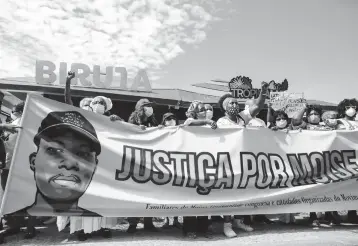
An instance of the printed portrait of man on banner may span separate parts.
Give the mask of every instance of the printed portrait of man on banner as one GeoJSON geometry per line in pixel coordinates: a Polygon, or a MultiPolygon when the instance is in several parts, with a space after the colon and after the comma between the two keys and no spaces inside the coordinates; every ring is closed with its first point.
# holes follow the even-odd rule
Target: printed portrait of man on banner
{"type": "Polygon", "coordinates": [[[50,214],[78,216],[100,216],[97,214],[78,207],[79,198],[85,193],[92,179],[97,167],[98,161],[98,156],[101,152],[101,145],[99,141],[95,130],[92,124],[82,115],[78,112],[74,111],[67,111],[65,112],[50,112],[42,121],[37,133],[34,138],[34,142],[37,148],[36,152],[30,154],[29,159],[30,167],[33,172],[37,189],[35,202],[32,205],[13,213],[17,215],[31,215],[50,214]]]}

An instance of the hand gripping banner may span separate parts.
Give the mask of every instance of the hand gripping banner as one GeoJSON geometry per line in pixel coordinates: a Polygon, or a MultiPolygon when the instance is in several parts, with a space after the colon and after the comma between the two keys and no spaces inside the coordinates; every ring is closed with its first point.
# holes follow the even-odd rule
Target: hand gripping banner
{"type": "Polygon", "coordinates": [[[358,166],[357,161],[358,131],[310,131],[274,132],[268,129],[229,127],[224,127],[214,130],[208,127],[181,127],[149,128],[142,130],[137,126],[122,122],[111,122],[107,117],[34,95],[29,95],[26,105],[18,140],[2,205],[2,214],[45,216],[58,215],[119,217],[243,214],[267,214],[358,209],[358,166]]]}

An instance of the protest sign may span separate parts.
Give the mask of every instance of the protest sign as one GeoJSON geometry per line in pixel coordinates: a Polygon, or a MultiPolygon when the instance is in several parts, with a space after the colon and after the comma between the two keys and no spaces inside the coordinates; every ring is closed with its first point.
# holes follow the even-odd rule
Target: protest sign
{"type": "Polygon", "coordinates": [[[305,107],[306,100],[304,98],[304,97],[303,93],[298,93],[278,92],[271,92],[270,95],[270,99],[271,107],[275,110],[284,110],[287,114],[289,118],[292,118],[296,112],[297,113],[305,107]]]}
{"type": "Polygon", "coordinates": [[[343,210],[356,209],[358,205],[358,166],[357,161],[358,139],[358,131],[347,131],[325,132],[313,131],[291,132],[275,132],[268,129],[246,128],[224,126],[215,130],[208,127],[181,127],[149,128],[142,130],[137,126],[122,122],[111,122],[107,117],[34,95],[30,95],[27,101],[18,140],[2,205],[2,214],[50,216],[57,215],[118,217],[214,215],[231,214],[267,214],[343,210]]]}

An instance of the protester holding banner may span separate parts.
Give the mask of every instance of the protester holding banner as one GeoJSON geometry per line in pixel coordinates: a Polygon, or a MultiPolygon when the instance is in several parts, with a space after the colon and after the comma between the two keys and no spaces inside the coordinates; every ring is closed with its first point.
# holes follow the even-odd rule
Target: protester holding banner
{"type": "Polygon", "coordinates": [[[185,122],[184,121],[184,126],[199,126],[210,125],[212,129],[216,129],[217,127],[216,122],[206,117],[207,110],[204,105],[201,101],[194,100],[190,105],[186,113],[187,118],[185,122]]]}
{"type": "Polygon", "coordinates": [[[337,111],[327,111],[322,114],[322,121],[324,124],[325,125],[332,128],[332,129],[336,129],[337,127],[338,121],[337,123],[338,113],[337,111]]]}
{"type": "MultiPolygon", "coordinates": [[[[357,114],[358,105],[358,101],[355,99],[345,99],[339,103],[337,107],[338,113],[339,116],[337,129],[342,130],[354,130],[358,129],[358,122],[354,120],[357,114]]],[[[354,223],[358,223],[358,216],[356,210],[352,210],[348,212],[348,218],[349,222],[354,223]]]]}
{"type": "MultiPolygon", "coordinates": [[[[128,122],[129,123],[140,126],[143,130],[147,127],[153,127],[158,126],[157,120],[156,120],[152,104],[148,99],[143,98],[139,100],[136,104],[135,109],[130,116],[128,122]]],[[[136,232],[138,221],[139,223],[139,218],[134,218],[132,217],[127,219],[130,225],[127,231],[128,233],[132,233],[136,232]]],[[[156,231],[156,229],[153,223],[153,218],[151,217],[145,217],[144,220],[144,229],[147,230],[152,231],[156,231]]]]}
{"type": "MultiPolygon", "coordinates": [[[[172,126],[177,126],[178,124],[178,120],[176,116],[172,113],[168,112],[170,113],[165,113],[162,118],[161,125],[165,127],[172,126]]],[[[179,221],[177,216],[175,216],[173,222],[173,226],[179,229],[182,229],[182,226],[179,221]]],[[[169,217],[166,218],[166,222],[163,227],[164,229],[165,227],[165,229],[170,227],[170,221],[169,217]]]]}
{"type": "Polygon", "coordinates": [[[345,99],[339,103],[337,108],[338,110],[339,117],[337,129],[342,130],[351,130],[358,129],[358,122],[354,120],[357,114],[358,105],[358,101],[355,99],[345,99]]]}
{"type": "MultiPolygon", "coordinates": [[[[208,216],[188,216],[183,218],[183,230],[184,236],[194,240],[197,236],[197,232],[203,235],[207,238],[212,238],[212,228],[210,224],[209,225],[209,220],[208,216]]],[[[213,129],[216,129],[217,127],[216,123],[212,119],[208,119],[206,115],[207,111],[203,103],[200,101],[194,100],[190,105],[186,113],[187,119],[183,125],[186,126],[209,126],[213,129]]]]}
{"type": "MultiPolygon", "coordinates": [[[[63,230],[68,221],[70,222],[70,233],[76,233],[78,240],[83,241],[87,239],[87,234],[94,232],[99,231],[102,236],[107,238],[111,236],[111,232],[109,229],[113,228],[116,224],[116,218],[98,217],[85,217],[71,216],[68,220],[67,216],[59,216],[58,219],[58,225],[61,225],[58,230],[63,230]]],[[[82,99],[80,103],[80,107],[85,110],[92,111],[99,114],[103,114],[111,109],[113,105],[110,99],[102,96],[98,96],[93,99],[91,98],[86,98],[82,99]]],[[[66,81],[65,94],[65,100],[67,104],[73,105],[71,97],[71,90],[70,88],[71,80],[75,77],[75,73],[70,71],[68,74],[66,81]]]]}
{"type": "MultiPolygon", "coordinates": [[[[220,108],[226,115],[217,121],[218,126],[227,125],[234,125],[245,126],[260,112],[264,105],[265,100],[268,87],[267,83],[263,82],[260,94],[257,100],[250,100],[246,105],[244,110],[240,112],[238,100],[230,94],[225,94],[220,98],[218,103],[220,108]]],[[[253,231],[252,227],[248,225],[251,221],[251,216],[234,216],[233,222],[231,222],[231,217],[232,216],[228,215],[224,217],[224,234],[230,238],[238,236],[232,229],[233,224],[237,228],[239,228],[245,231],[253,231]]]]}

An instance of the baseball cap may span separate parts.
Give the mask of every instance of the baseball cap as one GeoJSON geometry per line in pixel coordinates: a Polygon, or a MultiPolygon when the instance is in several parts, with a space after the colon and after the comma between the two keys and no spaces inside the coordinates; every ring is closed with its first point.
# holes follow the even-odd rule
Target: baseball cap
{"type": "Polygon", "coordinates": [[[40,139],[44,136],[52,136],[56,134],[60,134],[66,132],[62,130],[72,131],[77,133],[88,139],[92,144],[95,151],[98,156],[101,151],[101,146],[99,141],[95,130],[93,126],[83,115],[76,111],[69,111],[59,112],[53,111],[55,112],[51,112],[42,120],[41,125],[38,130],[38,132],[34,138],[34,143],[39,147],[40,139]]]}
{"type": "Polygon", "coordinates": [[[140,99],[136,104],[135,108],[138,109],[141,107],[148,105],[150,105],[153,103],[148,100],[149,99],[144,98],[142,99],[140,99]]]}
{"type": "Polygon", "coordinates": [[[164,124],[165,120],[169,118],[173,118],[173,119],[177,120],[176,116],[172,113],[168,112],[170,113],[166,113],[163,115],[162,124],[164,124]]]}

